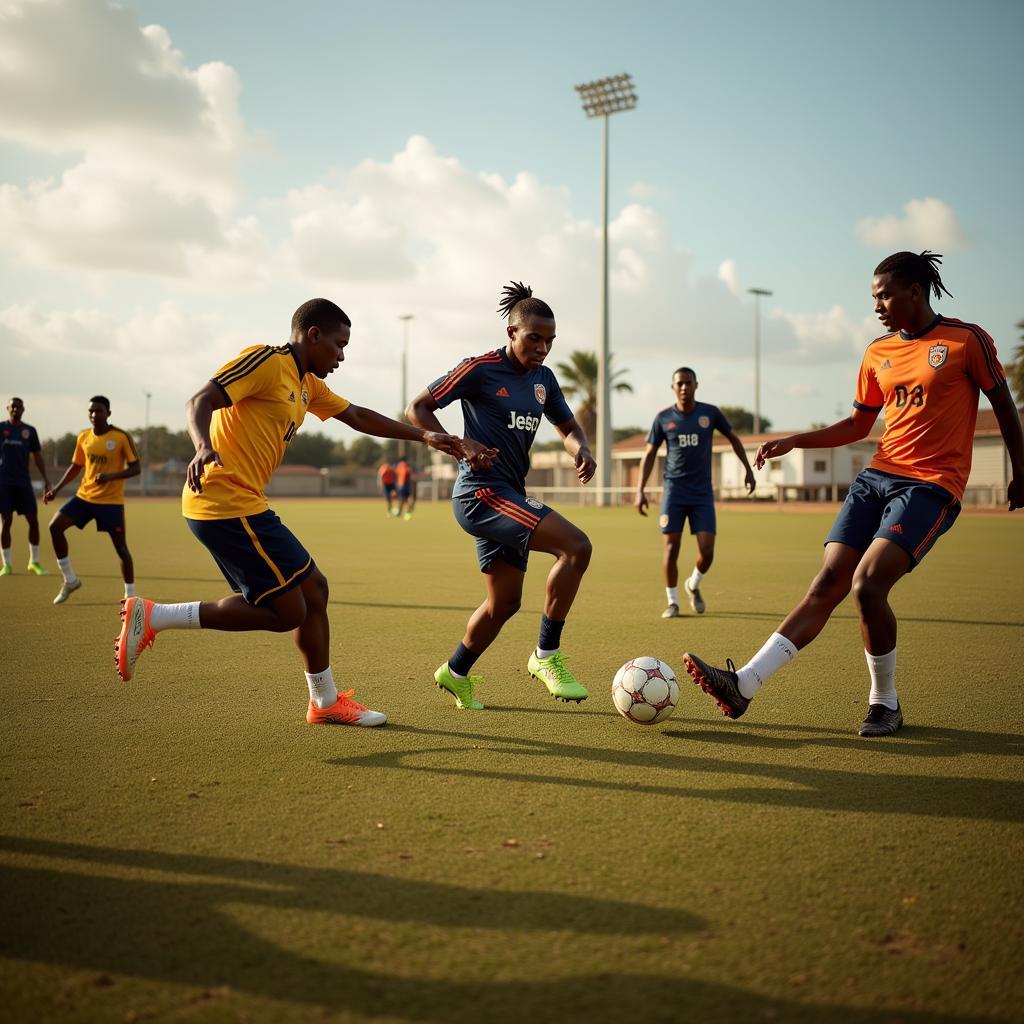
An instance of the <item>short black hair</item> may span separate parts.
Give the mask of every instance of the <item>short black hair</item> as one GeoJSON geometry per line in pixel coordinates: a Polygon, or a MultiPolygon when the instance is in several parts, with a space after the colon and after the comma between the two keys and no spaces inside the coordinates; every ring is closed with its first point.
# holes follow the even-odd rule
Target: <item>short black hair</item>
{"type": "Polygon", "coordinates": [[[305,302],[296,309],[291,320],[291,329],[293,333],[297,331],[303,334],[312,326],[327,331],[336,330],[343,326],[351,327],[351,320],[343,310],[333,302],[324,298],[313,298],[305,302]]]}
{"type": "Polygon", "coordinates": [[[938,265],[942,263],[942,255],[925,250],[919,254],[907,251],[895,253],[883,260],[874,270],[874,275],[890,275],[908,284],[916,283],[922,286],[927,296],[932,291],[936,299],[940,299],[943,291],[952,298],[951,293],[945,288],[938,270],[938,265]]]}
{"type": "Polygon", "coordinates": [[[696,372],[691,368],[686,366],[682,366],[675,370],[672,375],[673,380],[678,375],[685,373],[692,374],[695,384],[698,380],[696,372]]]}
{"type": "Polygon", "coordinates": [[[9,404],[16,402],[20,402],[24,405],[23,401],[20,397],[16,396],[12,396],[9,400],[9,404]]]}
{"type": "Polygon", "coordinates": [[[497,312],[511,323],[519,323],[525,316],[534,315],[554,320],[554,314],[548,304],[538,298],[533,297],[532,288],[520,282],[511,282],[503,287],[497,312]]]}
{"type": "Polygon", "coordinates": [[[111,407],[110,401],[107,397],[100,395],[96,395],[90,398],[90,404],[96,403],[97,404],[101,404],[105,406],[108,412],[110,411],[111,407]]]}

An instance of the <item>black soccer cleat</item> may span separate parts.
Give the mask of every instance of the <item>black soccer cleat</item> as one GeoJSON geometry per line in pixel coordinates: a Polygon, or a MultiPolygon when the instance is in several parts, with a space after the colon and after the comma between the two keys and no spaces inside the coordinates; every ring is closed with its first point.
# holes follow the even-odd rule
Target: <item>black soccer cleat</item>
{"type": "Polygon", "coordinates": [[[871,704],[866,718],[859,728],[859,735],[863,737],[878,737],[894,735],[903,725],[903,717],[899,704],[895,710],[889,708],[882,704],[871,704]]]}
{"type": "Polygon", "coordinates": [[[696,684],[716,701],[723,714],[732,719],[736,719],[742,716],[752,702],[739,691],[737,674],[732,659],[727,659],[727,669],[722,669],[711,666],[691,653],[684,653],[683,659],[686,670],[696,684]]]}

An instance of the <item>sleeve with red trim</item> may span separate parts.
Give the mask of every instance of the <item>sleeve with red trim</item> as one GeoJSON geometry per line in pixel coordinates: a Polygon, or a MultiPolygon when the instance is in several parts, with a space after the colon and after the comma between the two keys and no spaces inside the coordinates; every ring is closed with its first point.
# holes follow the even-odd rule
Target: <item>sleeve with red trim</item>
{"type": "Polygon", "coordinates": [[[494,352],[474,357],[468,357],[460,362],[455,368],[436,380],[427,387],[438,408],[443,408],[455,401],[476,397],[479,392],[487,367],[500,362],[500,353],[494,352]]]}

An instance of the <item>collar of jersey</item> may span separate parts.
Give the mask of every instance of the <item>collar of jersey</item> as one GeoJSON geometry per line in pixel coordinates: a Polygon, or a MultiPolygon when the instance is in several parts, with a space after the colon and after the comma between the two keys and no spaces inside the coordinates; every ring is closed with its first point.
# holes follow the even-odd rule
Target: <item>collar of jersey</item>
{"type": "Polygon", "coordinates": [[[302,369],[300,362],[293,345],[289,342],[288,347],[289,351],[294,361],[298,378],[300,382],[301,382],[304,375],[302,369]]]}
{"type": "Polygon", "coordinates": [[[916,333],[908,333],[901,330],[900,337],[904,340],[916,340],[921,338],[927,334],[938,325],[942,318],[941,314],[937,314],[932,322],[925,328],[921,331],[916,333]]]}

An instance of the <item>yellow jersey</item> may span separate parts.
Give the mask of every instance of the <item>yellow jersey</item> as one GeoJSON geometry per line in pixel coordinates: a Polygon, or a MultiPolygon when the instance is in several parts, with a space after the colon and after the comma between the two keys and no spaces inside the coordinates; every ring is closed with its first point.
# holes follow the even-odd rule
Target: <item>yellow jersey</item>
{"type": "Polygon", "coordinates": [[[270,507],[263,490],[281,462],[287,446],[309,411],[324,421],[349,408],[350,402],[333,392],[313,373],[302,374],[298,360],[290,345],[249,347],[219,370],[211,379],[228,399],[229,406],[214,411],[210,431],[212,445],[223,465],[208,464],[202,482],[203,492],[196,494],[186,484],[181,498],[184,517],[199,520],[229,519],[259,514],[270,507]]]}
{"type": "Polygon", "coordinates": [[[125,478],[100,483],[95,479],[100,473],[120,472],[130,464],[139,461],[139,455],[131,437],[128,433],[112,425],[108,425],[108,430],[98,436],[91,427],[78,433],[72,463],[84,468],[81,483],[76,493],[80,499],[96,504],[115,505],[124,503],[125,478]]]}

